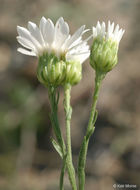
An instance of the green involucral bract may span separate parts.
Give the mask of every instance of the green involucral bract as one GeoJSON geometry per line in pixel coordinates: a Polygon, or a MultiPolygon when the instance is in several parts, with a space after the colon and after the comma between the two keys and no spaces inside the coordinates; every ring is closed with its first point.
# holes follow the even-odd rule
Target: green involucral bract
{"type": "Polygon", "coordinates": [[[98,38],[94,39],[91,49],[90,61],[90,65],[95,69],[95,71],[103,73],[106,73],[113,69],[113,67],[117,64],[118,60],[118,55],[117,57],[118,51],[118,43],[109,39],[107,40],[103,38],[102,40],[100,37],[96,37],[98,38]]]}
{"type": "Polygon", "coordinates": [[[66,74],[65,83],[68,83],[72,85],[72,86],[76,84],[81,80],[82,76],[82,66],[80,62],[76,61],[72,61],[65,63],[67,64],[66,69],[66,74]]]}
{"type": "Polygon", "coordinates": [[[66,65],[65,61],[61,60],[54,55],[55,54],[50,54],[46,53],[39,57],[39,61],[37,70],[37,74],[38,80],[46,86],[51,86],[56,87],[60,85],[64,82],[65,76],[66,65]]]}
{"type": "Polygon", "coordinates": [[[81,80],[82,76],[82,67],[80,63],[81,62],[73,61],[65,61],[65,59],[61,57],[60,59],[53,54],[50,54],[46,53],[39,57],[39,61],[37,69],[37,74],[38,80],[46,86],[51,86],[56,87],[60,85],[64,85],[67,83],[74,85],[78,83],[81,80]]]}

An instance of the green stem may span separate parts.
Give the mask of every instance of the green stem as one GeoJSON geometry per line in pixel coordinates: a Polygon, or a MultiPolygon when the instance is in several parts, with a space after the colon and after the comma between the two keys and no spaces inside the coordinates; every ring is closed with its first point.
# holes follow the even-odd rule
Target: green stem
{"type": "Polygon", "coordinates": [[[52,124],[56,138],[62,150],[63,155],[65,155],[65,146],[63,138],[61,132],[60,128],[57,114],[58,106],[58,97],[56,97],[56,89],[52,87],[50,87],[49,90],[49,97],[51,105],[51,118],[52,124]]]}
{"type": "Polygon", "coordinates": [[[94,92],[93,97],[93,101],[91,109],[90,118],[89,119],[88,126],[87,130],[86,135],[89,133],[93,126],[93,122],[96,109],[97,102],[100,88],[102,80],[103,80],[104,77],[105,76],[99,73],[96,73],[95,82],[94,92]]]}
{"type": "Polygon", "coordinates": [[[60,185],[60,190],[61,190],[65,189],[63,187],[63,183],[64,179],[63,181],[64,176],[66,161],[65,162],[66,158],[65,160],[66,154],[65,145],[61,132],[58,119],[57,113],[58,107],[58,103],[59,97],[56,96],[56,89],[53,87],[49,87],[48,89],[50,102],[51,106],[51,120],[53,129],[58,143],[61,149],[62,154],[62,158],[63,162],[61,172],[60,178],[60,182],[59,187],[60,185]]]}
{"type": "Polygon", "coordinates": [[[93,101],[91,109],[90,116],[86,133],[86,135],[83,140],[80,150],[78,164],[78,174],[79,186],[79,190],[84,190],[85,188],[85,168],[87,152],[88,148],[89,140],[94,131],[95,128],[94,125],[96,121],[97,115],[96,108],[99,92],[99,88],[100,90],[101,83],[104,77],[104,75],[99,73],[96,73],[95,82],[94,92],[93,97],[93,101]]]}
{"type": "Polygon", "coordinates": [[[64,190],[63,183],[64,185],[64,176],[66,168],[66,155],[63,159],[63,165],[61,171],[60,178],[60,182],[59,187],[60,185],[60,190],[64,190]]]}
{"type": "Polygon", "coordinates": [[[66,162],[68,171],[69,177],[71,184],[73,190],[77,190],[76,181],[75,174],[75,170],[72,162],[72,158],[71,143],[71,136],[70,123],[71,119],[72,109],[70,105],[70,97],[71,85],[69,84],[65,84],[64,89],[65,93],[64,102],[64,106],[66,117],[65,115],[66,120],[65,118],[66,124],[66,131],[67,147],[67,158],[66,162]]]}

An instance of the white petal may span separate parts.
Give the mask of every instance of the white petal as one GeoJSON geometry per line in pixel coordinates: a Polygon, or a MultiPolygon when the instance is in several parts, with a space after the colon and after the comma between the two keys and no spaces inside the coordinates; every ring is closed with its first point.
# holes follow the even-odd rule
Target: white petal
{"type": "Polygon", "coordinates": [[[49,18],[45,24],[44,32],[43,36],[44,34],[44,39],[46,46],[47,44],[51,45],[53,43],[54,39],[54,37],[55,31],[53,22],[52,22],[49,18]]]}
{"type": "Polygon", "coordinates": [[[42,17],[40,21],[40,23],[39,27],[42,34],[44,37],[44,31],[45,33],[44,29],[45,31],[45,25],[47,21],[45,17],[42,17]]]}
{"type": "Polygon", "coordinates": [[[87,47],[82,48],[84,49],[79,49],[68,52],[69,55],[76,55],[85,54],[88,50],[89,52],[89,48],[87,47]]]}
{"type": "Polygon", "coordinates": [[[92,29],[93,33],[93,38],[97,37],[97,30],[94,26],[92,29]]]}
{"type": "Polygon", "coordinates": [[[121,29],[117,32],[119,33],[115,36],[115,40],[119,43],[120,39],[119,41],[120,37],[121,33],[122,33],[122,29],[121,29]]]}
{"type": "Polygon", "coordinates": [[[110,30],[111,24],[109,19],[108,23],[108,27],[107,31],[110,32],[110,30]]]}
{"type": "Polygon", "coordinates": [[[34,23],[30,22],[28,23],[28,27],[29,31],[26,29],[22,27],[17,27],[18,32],[19,36],[17,38],[20,44],[26,48],[27,48],[27,50],[23,48],[19,48],[18,51],[24,54],[29,55],[36,56],[41,55],[44,51],[48,51],[50,52],[55,50],[55,52],[56,56],[60,57],[62,53],[66,53],[66,57],[68,58],[75,59],[79,60],[82,63],[89,55],[89,47],[87,44],[87,42],[91,36],[85,40],[83,42],[82,37],[82,35],[89,30],[83,30],[85,29],[85,25],[80,27],[71,37],[69,34],[69,27],[62,17],[57,20],[55,27],[52,21],[50,19],[46,20],[43,16],[40,21],[40,25],[38,29],[38,26],[34,23]]]}
{"type": "Polygon", "coordinates": [[[71,49],[76,46],[82,42],[82,37],[80,36],[77,40],[73,41],[73,43],[68,47],[67,48],[68,50],[71,49]]]}
{"type": "Polygon", "coordinates": [[[55,45],[58,47],[62,46],[65,41],[69,35],[69,27],[67,23],[63,21],[65,20],[61,17],[61,19],[60,17],[56,23],[55,28],[55,45]]]}
{"type": "Polygon", "coordinates": [[[69,24],[68,26],[67,22],[64,22],[62,29],[62,31],[63,35],[67,38],[69,34],[69,24]]]}
{"type": "MultiPolygon", "coordinates": [[[[83,45],[88,43],[85,43],[93,37],[93,35],[90,35],[88,38],[82,41],[82,40],[78,42],[80,43],[77,43],[74,47],[73,45],[70,49],[69,47],[69,50],[74,49],[74,48],[83,46],[83,45]]],[[[89,47],[89,46],[88,45],[88,47],[89,47]]]]}
{"type": "Polygon", "coordinates": [[[118,40],[121,40],[123,35],[125,31],[126,30],[123,30],[120,36],[120,39],[118,40]]]}
{"type": "Polygon", "coordinates": [[[68,42],[71,37],[70,33],[63,44],[62,48],[65,49],[66,49],[67,42],[68,42]]]}
{"type": "Polygon", "coordinates": [[[82,35],[91,30],[89,29],[85,29],[82,33],[82,35]]]}
{"type": "Polygon", "coordinates": [[[32,42],[37,49],[40,49],[41,47],[39,43],[30,33],[27,29],[23,27],[17,26],[17,31],[19,35],[20,36],[27,39],[28,40],[32,42]]]}
{"type": "Polygon", "coordinates": [[[96,28],[94,27],[92,28],[93,32],[93,38],[95,38],[97,36],[105,37],[106,40],[110,39],[109,38],[113,40],[114,41],[118,42],[119,43],[124,33],[124,32],[121,28],[119,31],[119,25],[116,25],[115,30],[114,28],[114,21],[111,25],[111,23],[112,22],[108,21],[107,32],[106,30],[106,26],[104,22],[103,21],[101,25],[98,20],[96,28]]]}
{"type": "Polygon", "coordinates": [[[23,54],[33,56],[37,56],[34,52],[26,50],[27,49],[22,48],[18,48],[17,51],[23,54]]]}
{"type": "Polygon", "coordinates": [[[119,25],[117,24],[116,28],[115,26],[114,35],[115,40],[116,39],[119,31],[119,25]]]}
{"type": "Polygon", "coordinates": [[[90,52],[88,52],[82,55],[80,55],[80,56],[79,59],[80,57],[80,62],[81,64],[86,61],[89,57],[90,56],[90,52]]]}
{"type": "Polygon", "coordinates": [[[114,22],[113,22],[110,27],[110,32],[112,35],[112,33],[114,29],[114,22]]]}
{"type": "Polygon", "coordinates": [[[101,31],[101,26],[99,21],[98,20],[96,28],[97,30],[97,35],[100,35],[101,31]]]}
{"type": "Polygon", "coordinates": [[[68,41],[66,45],[66,47],[68,47],[76,40],[80,37],[82,36],[80,35],[82,35],[85,28],[85,25],[84,25],[80,27],[71,37],[68,41]]]}
{"type": "Polygon", "coordinates": [[[90,51],[87,51],[89,52],[78,54],[73,55],[67,54],[66,55],[66,60],[69,61],[73,60],[80,61],[81,64],[89,57],[90,53],[90,51]]]}
{"type": "Polygon", "coordinates": [[[77,46],[81,45],[82,43],[87,41],[92,37],[94,36],[92,35],[87,38],[88,39],[82,40],[82,35],[87,32],[91,30],[89,29],[87,29],[83,31],[80,37],[71,44],[68,48],[69,50],[76,47],[77,46]]]}
{"type": "Polygon", "coordinates": [[[101,33],[102,37],[105,36],[105,23],[103,21],[101,27],[102,32],[101,33]]]}
{"type": "Polygon", "coordinates": [[[33,43],[27,39],[20,36],[19,37],[18,35],[17,40],[20,44],[26,48],[30,49],[31,50],[36,50],[36,49],[33,43]]]}
{"type": "Polygon", "coordinates": [[[119,32],[117,40],[118,42],[119,43],[124,33],[124,30],[121,29],[119,32]]]}
{"type": "Polygon", "coordinates": [[[107,39],[110,37],[110,29],[111,25],[109,20],[108,22],[108,26],[106,35],[107,39]]]}
{"type": "Polygon", "coordinates": [[[42,35],[38,27],[35,23],[31,22],[28,22],[28,28],[32,36],[42,45],[44,45],[44,41],[43,40],[42,35]]]}

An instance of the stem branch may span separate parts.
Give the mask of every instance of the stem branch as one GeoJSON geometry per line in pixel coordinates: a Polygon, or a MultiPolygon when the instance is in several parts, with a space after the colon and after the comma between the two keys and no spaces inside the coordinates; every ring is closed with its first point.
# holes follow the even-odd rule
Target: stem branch
{"type": "Polygon", "coordinates": [[[93,101],[91,109],[90,116],[86,133],[86,135],[83,140],[80,150],[78,164],[78,174],[79,186],[79,190],[84,190],[85,188],[85,168],[87,152],[88,148],[89,140],[94,131],[95,128],[94,125],[96,121],[97,117],[96,106],[99,93],[99,88],[100,90],[101,83],[104,77],[104,75],[97,72],[96,75],[95,80],[95,84],[93,97],[93,101]]]}
{"type": "Polygon", "coordinates": [[[64,102],[65,115],[67,116],[65,116],[66,120],[65,118],[66,124],[66,131],[67,147],[67,161],[66,161],[69,177],[71,184],[73,190],[77,190],[76,181],[75,174],[75,170],[72,162],[72,158],[71,143],[71,137],[70,122],[72,113],[72,109],[70,105],[70,96],[71,86],[70,84],[66,84],[64,88],[65,93],[64,102]]]}
{"type": "Polygon", "coordinates": [[[61,190],[65,189],[63,187],[64,176],[66,161],[65,162],[66,158],[65,160],[66,154],[65,145],[61,132],[59,124],[57,110],[58,110],[58,106],[59,96],[56,96],[56,89],[53,87],[49,87],[48,92],[49,90],[49,96],[51,107],[51,120],[53,129],[58,143],[61,149],[62,157],[63,164],[62,165],[61,173],[60,178],[60,182],[59,187],[60,185],[60,190],[61,190]]]}

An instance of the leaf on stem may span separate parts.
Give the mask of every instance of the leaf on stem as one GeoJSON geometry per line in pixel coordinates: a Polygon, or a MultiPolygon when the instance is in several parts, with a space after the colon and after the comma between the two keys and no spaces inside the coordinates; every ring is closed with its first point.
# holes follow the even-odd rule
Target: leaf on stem
{"type": "Polygon", "coordinates": [[[54,147],[60,156],[62,158],[63,158],[63,154],[61,148],[57,142],[52,138],[51,139],[52,143],[54,147]]]}
{"type": "Polygon", "coordinates": [[[96,109],[95,112],[92,124],[93,124],[93,127],[97,119],[98,113],[98,111],[96,109]]]}
{"type": "Polygon", "coordinates": [[[86,136],[86,140],[87,142],[93,133],[95,129],[95,126],[93,126],[88,132],[86,136]]]}

